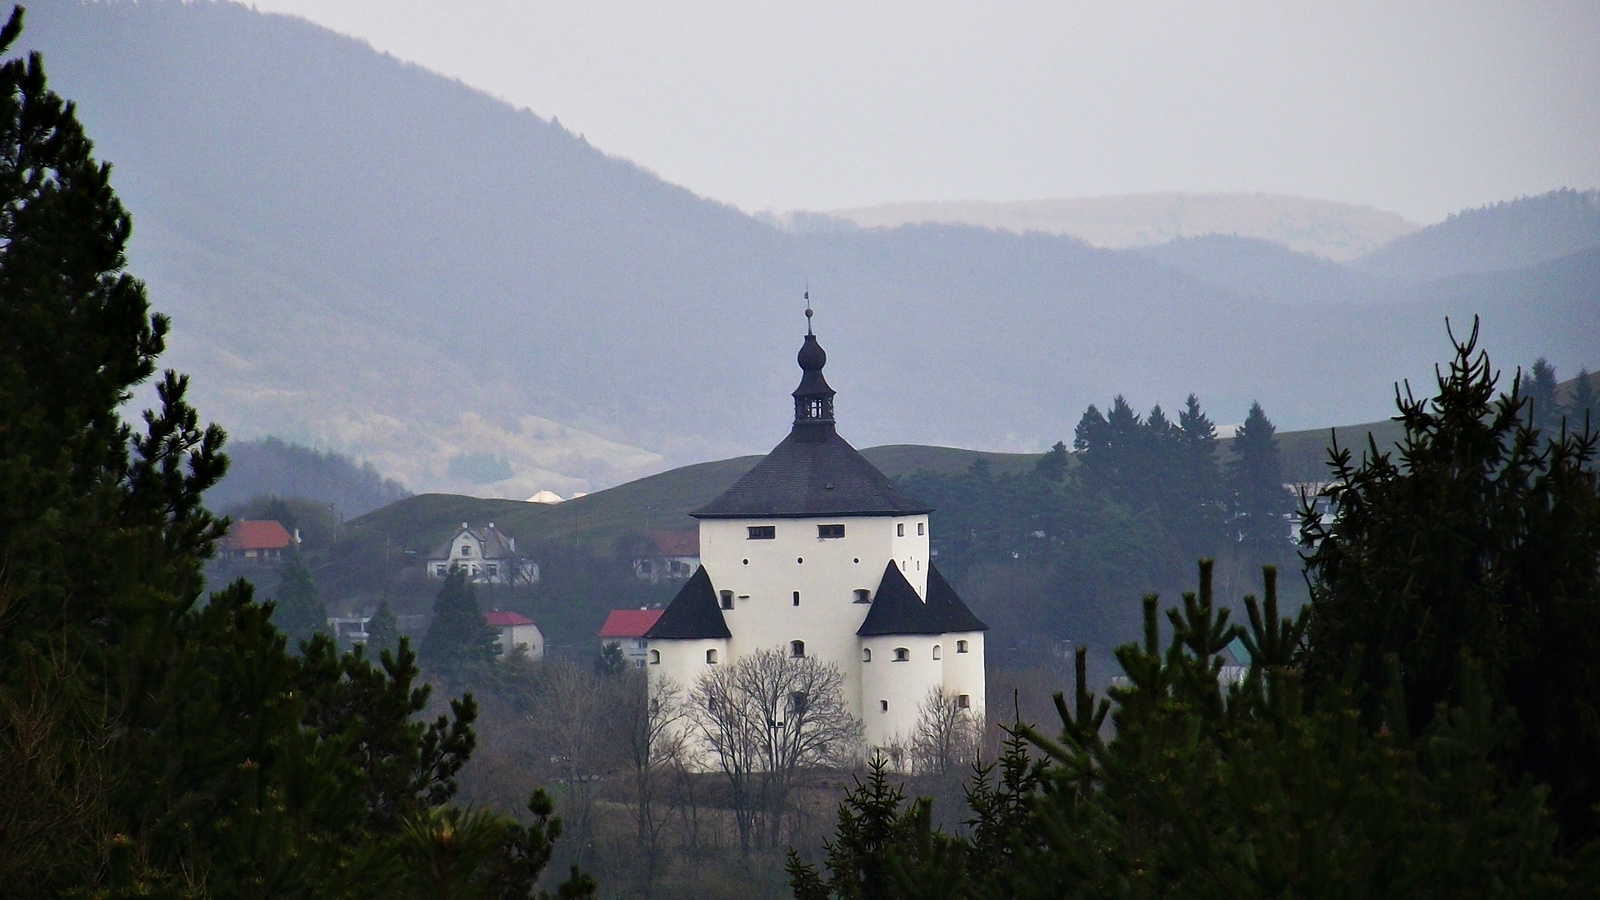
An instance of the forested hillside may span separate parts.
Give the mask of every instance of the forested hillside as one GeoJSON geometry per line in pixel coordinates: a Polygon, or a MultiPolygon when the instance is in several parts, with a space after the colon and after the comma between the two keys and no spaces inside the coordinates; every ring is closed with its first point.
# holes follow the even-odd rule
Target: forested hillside
{"type": "Polygon", "coordinates": [[[1167,264],[1136,251],[1099,251],[1072,239],[947,225],[827,234],[789,234],[606,155],[543,114],[519,109],[307,23],[228,3],[140,2],[41,5],[23,41],[45,53],[56,84],[75,99],[120,192],[139,213],[129,258],[174,321],[171,363],[196,375],[196,402],[243,439],[268,435],[363,457],[411,487],[521,499],[545,487],[567,496],[682,463],[766,450],[785,429],[803,286],[811,284],[845,429],[857,443],[923,443],[1038,452],[1070,429],[1077,409],[1122,391],[1140,405],[1196,391],[1220,422],[1238,422],[1257,399],[1288,429],[1382,417],[1394,380],[1427,378],[1444,338],[1444,317],[1484,316],[1484,341],[1501,359],[1546,356],[1565,370],[1600,364],[1600,257],[1593,252],[1485,274],[1359,291],[1363,278],[1309,257],[1286,256],[1274,266],[1167,264]],[[464,462],[494,459],[497,481],[464,462]]]}

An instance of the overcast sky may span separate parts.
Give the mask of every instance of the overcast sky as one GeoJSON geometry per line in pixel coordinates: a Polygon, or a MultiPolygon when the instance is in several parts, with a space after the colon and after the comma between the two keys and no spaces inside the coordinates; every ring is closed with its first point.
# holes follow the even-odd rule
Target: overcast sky
{"type": "Polygon", "coordinates": [[[1600,2],[1328,2],[1055,2],[765,2],[549,3],[530,0],[256,0],[256,8],[300,15],[564,123],[606,152],[634,160],[677,184],[748,210],[822,209],[903,200],[1012,200],[1160,191],[1264,191],[1371,204],[1428,223],[1462,208],[1563,187],[1600,187],[1600,2]]]}

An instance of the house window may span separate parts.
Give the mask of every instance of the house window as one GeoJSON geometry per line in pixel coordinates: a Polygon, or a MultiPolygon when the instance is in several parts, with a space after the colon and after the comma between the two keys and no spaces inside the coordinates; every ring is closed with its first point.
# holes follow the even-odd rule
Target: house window
{"type": "Polygon", "coordinates": [[[435,573],[437,577],[447,577],[449,573],[448,566],[444,565],[437,565],[435,568],[435,573]]]}
{"type": "Polygon", "coordinates": [[[925,534],[925,523],[919,522],[917,525],[917,534],[920,536],[925,534]]]}
{"type": "Polygon", "coordinates": [[[771,540],[775,539],[775,526],[768,525],[766,526],[748,526],[748,540],[771,540]]]}
{"type": "Polygon", "coordinates": [[[854,602],[860,604],[870,603],[870,592],[866,589],[856,589],[854,592],[854,602]]]}
{"type": "Polygon", "coordinates": [[[958,653],[968,653],[968,642],[965,640],[957,640],[956,651],[958,653]]]}
{"type": "Polygon", "coordinates": [[[803,716],[808,707],[808,696],[806,692],[802,691],[791,692],[790,699],[790,714],[796,716],[803,716]]]}
{"type": "Polygon", "coordinates": [[[932,659],[938,660],[942,658],[942,650],[940,645],[935,645],[932,649],[932,659]]]}
{"type": "Polygon", "coordinates": [[[486,567],[486,572],[489,577],[497,577],[498,573],[498,568],[497,564],[488,564],[486,567]]]}
{"type": "Polygon", "coordinates": [[[721,601],[721,608],[725,610],[732,610],[734,607],[734,593],[730,590],[725,590],[720,593],[721,601]]]}
{"type": "Polygon", "coordinates": [[[880,708],[882,712],[888,712],[888,702],[885,698],[885,700],[880,700],[880,708]]]}
{"type": "Polygon", "coordinates": [[[470,545],[461,545],[460,554],[463,557],[470,557],[472,554],[470,545]]]}
{"type": "Polygon", "coordinates": [[[803,641],[795,640],[790,643],[791,657],[796,658],[803,658],[805,655],[805,645],[803,641]]]}
{"type": "Polygon", "coordinates": [[[957,698],[957,707],[961,709],[970,709],[970,696],[967,694],[960,694],[957,698]]]}
{"type": "Polygon", "coordinates": [[[659,650],[651,650],[649,653],[649,664],[656,665],[660,664],[660,655],[659,650]]]}
{"type": "Polygon", "coordinates": [[[798,591],[794,591],[792,597],[792,605],[796,607],[800,606],[800,594],[798,591]]]}
{"type": "Polygon", "coordinates": [[[819,539],[828,539],[843,538],[845,534],[844,524],[828,524],[826,525],[818,525],[818,535],[819,539]]]}
{"type": "Polygon", "coordinates": [[[894,649],[894,661],[909,661],[909,649],[902,647],[894,649]]]}
{"type": "Polygon", "coordinates": [[[904,523],[897,523],[896,527],[897,531],[897,537],[901,537],[905,536],[905,528],[904,523]]]}
{"type": "Polygon", "coordinates": [[[872,652],[871,648],[863,648],[862,659],[863,662],[872,662],[872,652]]]}
{"type": "Polygon", "coordinates": [[[710,665],[717,664],[717,649],[708,649],[705,653],[706,664],[710,665]]]}

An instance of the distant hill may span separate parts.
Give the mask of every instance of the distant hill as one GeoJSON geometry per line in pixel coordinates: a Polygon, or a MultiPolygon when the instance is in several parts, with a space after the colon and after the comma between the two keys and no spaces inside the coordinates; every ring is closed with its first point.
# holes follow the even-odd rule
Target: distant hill
{"type": "Polygon", "coordinates": [[[1581,191],[1568,189],[1533,197],[1525,197],[1454,214],[1444,221],[1396,240],[1355,261],[1358,269],[1378,275],[1422,281],[1469,273],[1512,269],[1536,265],[1600,246],[1600,190],[1581,191]]]}
{"type": "Polygon", "coordinates": [[[1546,358],[1565,370],[1600,366],[1600,256],[1581,253],[1522,267],[1363,292],[1365,281],[1306,254],[1279,257],[1274,269],[1178,250],[1164,261],[1137,250],[1094,249],[1077,238],[948,224],[794,234],[665,182],[635,164],[607,156],[558,124],[306,22],[229,3],[137,2],[40,4],[29,10],[23,45],[42,50],[53,86],[72,99],[135,220],[129,266],[175,323],[165,363],[194,375],[194,403],[240,438],[272,436],[365,459],[413,489],[520,499],[546,488],[566,496],[700,460],[764,451],[783,435],[801,327],[799,294],[809,282],[844,429],[859,444],[905,443],[1037,451],[1067,436],[1083,407],[1123,392],[1139,406],[1176,403],[1193,390],[1218,421],[1239,420],[1255,398],[1284,429],[1383,416],[1394,380],[1425,378],[1448,350],[1442,321],[1484,315],[1486,344],[1498,360],[1546,358]]]}
{"type": "Polygon", "coordinates": [[[332,504],[340,517],[357,517],[410,496],[410,492],[401,484],[380,474],[370,462],[363,463],[332,451],[320,451],[269,437],[254,441],[231,441],[225,446],[230,463],[226,476],[204,496],[210,509],[221,511],[256,497],[301,498],[332,504]]]}
{"type": "Polygon", "coordinates": [[[1420,227],[1396,214],[1365,206],[1265,193],[1161,193],[1003,202],[967,201],[909,202],[818,212],[797,212],[771,218],[792,230],[837,230],[842,222],[861,228],[885,228],[924,223],[963,224],[1022,233],[1031,231],[1075,237],[1093,246],[1113,249],[1150,247],[1181,239],[1212,235],[1229,235],[1273,242],[1288,249],[1336,260],[1352,260],[1420,227]]]}

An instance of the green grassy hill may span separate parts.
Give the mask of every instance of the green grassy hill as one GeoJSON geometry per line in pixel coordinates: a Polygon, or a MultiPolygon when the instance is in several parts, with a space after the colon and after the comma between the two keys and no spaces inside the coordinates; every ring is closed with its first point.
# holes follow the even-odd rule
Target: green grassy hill
{"type": "MultiPolygon", "coordinates": [[[[405,499],[346,523],[343,543],[378,543],[424,552],[449,536],[450,529],[463,522],[478,524],[491,522],[524,545],[547,542],[571,542],[605,553],[618,538],[628,534],[691,527],[694,523],[687,513],[717,497],[761,458],[754,455],[681,467],[558,504],[541,504],[429,493],[405,499]]],[[[865,456],[892,478],[923,471],[947,473],[963,471],[979,459],[986,460],[996,473],[1023,471],[1033,465],[1036,456],[910,445],[890,445],[863,450],[865,456]]]]}

